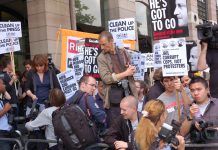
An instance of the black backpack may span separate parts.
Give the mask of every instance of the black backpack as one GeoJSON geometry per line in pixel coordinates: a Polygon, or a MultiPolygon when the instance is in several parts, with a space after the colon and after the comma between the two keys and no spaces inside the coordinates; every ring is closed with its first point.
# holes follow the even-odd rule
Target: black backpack
{"type": "MultiPolygon", "coordinates": [[[[97,130],[95,124],[91,121],[86,113],[77,105],[84,94],[84,92],[80,91],[77,91],[73,97],[73,99],[72,103],[64,106],[57,110],[53,112],[52,116],[52,120],[54,128],[55,134],[57,137],[61,139],[65,148],[71,150],[83,150],[87,147],[93,144],[97,143],[97,130]]],[[[84,99],[87,101],[87,98],[84,99]]]]}

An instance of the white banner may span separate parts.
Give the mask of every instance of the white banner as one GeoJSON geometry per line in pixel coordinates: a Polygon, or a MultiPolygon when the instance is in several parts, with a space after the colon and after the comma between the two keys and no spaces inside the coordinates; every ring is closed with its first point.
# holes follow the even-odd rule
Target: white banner
{"type": "Polygon", "coordinates": [[[133,18],[125,18],[127,19],[111,20],[108,22],[109,32],[112,33],[115,43],[118,40],[126,40],[126,39],[130,40],[134,40],[136,39],[135,32],[135,19],[133,18]]]}
{"type": "Polygon", "coordinates": [[[22,37],[21,26],[21,22],[0,22],[0,39],[5,38],[20,37],[22,37]]]}
{"type": "Polygon", "coordinates": [[[19,39],[18,38],[14,38],[8,39],[10,38],[3,38],[5,39],[0,39],[0,54],[8,53],[11,52],[15,51],[19,51],[20,49],[19,39]]]}
{"type": "Polygon", "coordinates": [[[79,91],[79,87],[76,80],[75,74],[73,70],[67,70],[67,71],[60,73],[57,75],[58,80],[62,90],[65,95],[67,100],[74,95],[74,94],[78,89],[79,91]]]}
{"type": "Polygon", "coordinates": [[[187,65],[186,45],[186,43],[185,38],[173,38],[175,39],[160,40],[160,46],[162,53],[162,66],[163,76],[181,76],[186,75],[188,74],[187,65]]]}
{"type": "Polygon", "coordinates": [[[152,53],[145,53],[146,59],[145,64],[146,62],[146,68],[153,68],[154,66],[154,54],[152,53]]]}
{"type": "Polygon", "coordinates": [[[154,54],[154,66],[155,68],[159,68],[162,67],[162,63],[161,59],[162,57],[161,56],[162,52],[161,54],[160,44],[159,43],[155,43],[153,46],[154,54]]]}

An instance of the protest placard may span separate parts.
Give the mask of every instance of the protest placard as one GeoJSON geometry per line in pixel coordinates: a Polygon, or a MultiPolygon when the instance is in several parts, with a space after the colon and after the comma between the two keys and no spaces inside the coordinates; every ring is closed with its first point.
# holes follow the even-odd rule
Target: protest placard
{"type": "Polygon", "coordinates": [[[76,91],[79,90],[79,87],[76,80],[75,74],[73,70],[67,70],[67,71],[60,73],[57,75],[58,80],[62,90],[65,95],[67,100],[72,96],[73,96],[76,91]]]}
{"type": "Polygon", "coordinates": [[[188,74],[187,65],[186,45],[186,43],[185,38],[173,38],[175,39],[160,40],[160,46],[162,53],[162,66],[163,76],[181,76],[186,75],[188,74]]]}
{"type": "Polygon", "coordinates": [[[68,58],[68,68],[70,68],[74,70],[75,72],[75,76],[77,81],[79,81],[82,76],[83,76],[84,66],[84,54],[82,53],[77,53],[72,57],[74,58],[68,58]]]}
{"type": "Polygon", "coordinates": [[[154,68],[158,68],[162,67],[161,55],[162,53],[161,54],[160,44],[159,43],[155,43],[153,46],[154,56],[154,68]]]}
{"type": "Polygon", "coordinates": [[[154,66],[154,54],[152,53],[145,53],[145,62],[146,68],[153,68],[154,66]]]}
{"type": "MultiPolygon", "coordinates": [[[[146,54],[145,53],[141,53],[141,69],[142,71],[141,72],[147,72],[146,59],[146,54]]],[[[143,73],[143,74],[144,74],[145,73],[143,73]]]]}
{"type": "Polygon", "coordinates": [[[21,26],[21,22],[0,22],[0,39],[8,38],[17,37],[22,37],[21,26]]]}
{"type": "Polygon", "coordinates": [[[123,19],[113,20],[108,21],[109,32],[112,33],[114,40],[115,41],[119,40],[123,40],[127,39],[130,40],[134,40],[136,39],[135,34],[135,19],[133,18],[127,18],[123,19]]]}
{"type": "Polygon", "coordinates": [[[142,70],[140,69],[142,68],[141,63],[141,53],[136,51],[128,50],[128,54],[130,55],[130,64],[136,67],[136,71],[133,76],[135,80],[143,80],[144,78],[144,74],[141,73],[142,70]]]}
{"type": "Polygon", "coordinates": [[[99,79],[100,79],[99,71],[97,63],[97,57],[100,53],[100,49],[99,47],[98,40],[96,39],[91,38],[87,38],[85,39],[84,50],[84,62],[85,66],[84,71],[84,75],[94,76],[92,77],[99,79]]]}
{"type": "Polygon", "coordinates": [[[5,39],[0,39],[0,54],[8,53],[14,51],[19,51],[20,49],[19,39],[17,38],[9,38],[11,39],[7,38],[3,38],[5,39]]]}
{"type": "Polygon", "coordinates": [[[186,0],[149,0],[149,3],[151,18],[153,33],[153,39],[156,40],[183,37],[185,37],[189,35],[188,31],[188,16],[187,9],[186,0]]]}

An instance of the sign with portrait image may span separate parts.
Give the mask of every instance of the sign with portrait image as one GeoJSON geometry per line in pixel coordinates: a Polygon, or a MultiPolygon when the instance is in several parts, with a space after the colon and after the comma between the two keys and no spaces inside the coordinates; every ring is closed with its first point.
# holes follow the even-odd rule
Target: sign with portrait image
{"type": "Polygon", "coordinates": [[[149,4],[151,17],[152,28],[153,30],[153,39],[156,40],[174,38],[182,37],[186,37],[189,35],[188,30],[188,21],[187,4],[186,0],[149,0],[149,4]]]}
{"type": "Polygon", "coordinates": [[[197,44],[195,41],[186,41],[187,56],[188,68],[189,71],[194,72],[198,71],[197,68],[198,61],[199,57],[199,54],[197,44]]]}
{"type": "Polygon", "coordinates": [[[173,38],[175,39],[160,40],[160,46],[162,53],[162,66],[163,76],[181,76],[186,75],[188,74],[187,65],[186,45],[186,43],[185,38],[173,38]]]}

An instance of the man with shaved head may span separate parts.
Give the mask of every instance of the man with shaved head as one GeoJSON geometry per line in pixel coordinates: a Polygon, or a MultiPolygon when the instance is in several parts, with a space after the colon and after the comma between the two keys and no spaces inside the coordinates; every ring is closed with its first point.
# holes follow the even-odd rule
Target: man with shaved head
{"type": "Polygon", "coordinates": [[[134,140],[134,136],[135,130],[138,124],[141,114],[137,112],[138,100],[133,96],[127,96],[122,99],[120,103],[121,115],[115,119],[111,126],[108,130],[105,137],[105,142],[113,149],[128,149],[135,150],[136,146],[134,140]]]}

